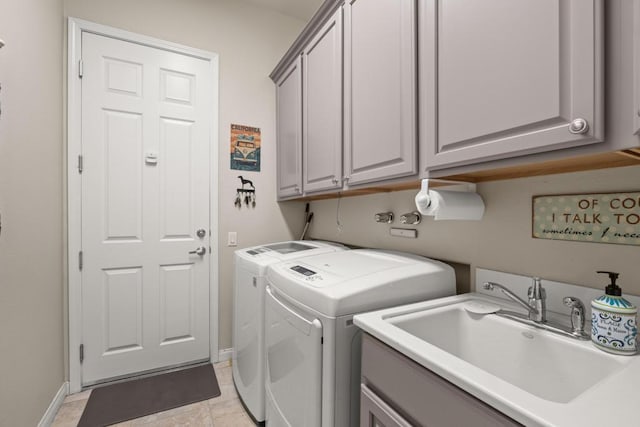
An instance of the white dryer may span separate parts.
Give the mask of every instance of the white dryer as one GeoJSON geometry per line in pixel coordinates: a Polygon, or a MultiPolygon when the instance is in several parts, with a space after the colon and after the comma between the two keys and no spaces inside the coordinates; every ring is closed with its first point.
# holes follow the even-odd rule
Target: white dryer
{"type": "Polygon", "coordinates": [[[358,313],[455,294],[455,272],[450,266],[441,262],[410,254],[377,250],[359,249],[338,253],[329,253],[281,263],[271,266],[267,274],[268,282],[265,301],[266,401],[266,424],[270,427],[346,427],[359,425],[360,350],[361,332],[353,323],[353,316],[358,313]]]}
{"type": "Polygon", "coordinates": [[[347,247],[334,243],[319,241],[287,241],[237,250],[234,259],[235,268],[234,277],[234,298],[232,334],[233,346],[232,364],[233,380],[239,395],[245,406],[256,421],[261,422],[265,419],[264,368],[264,296],[266,281],[266,272],[269,265],[280,262],[307,256],[346,250],[347,247]]]}

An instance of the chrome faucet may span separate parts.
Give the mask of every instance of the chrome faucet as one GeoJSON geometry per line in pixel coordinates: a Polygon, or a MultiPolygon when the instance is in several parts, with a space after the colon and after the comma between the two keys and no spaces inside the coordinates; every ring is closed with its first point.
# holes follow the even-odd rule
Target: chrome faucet
{"type": "Polygon", "coordinates": [[[536,277],[534,280],[534,285],[528,289],[528,295],[529,301],[526,302],[520,298],[507,288],[500,284],[492,282],[485,282],[482,287],[487,290],[492,290],[496,288],[500,289],[505,295],[528,311],[528,317],[531,321],[542,323],[546,321],[546,307],[545,302],[546,294],[540,283],[540,279],[536,277]]]}
{"type": "Polygon", "coordinates": [[[553,332],[574,338],[587,340],[591,337],[584,331],[585,315],[585,308],[582,302],[578,298],[572,297],[564,297],[563,304],[571,308],[571,327],[569,328],[563,325],[548,323],[546,319],[546,293],[541,284],[541,279],[537,277],[533,277],[533,284],[528,290],[528,302],[524,301],[507,288],[500,284],[492,282],[485,282],[482,287],[487,290],[499,289],[509,298],[527,310],[528,314],[526,316],[520,313],[506,310],[500,310],[494,314],[553,332]]]}
{"type": "Polygon", "coordinates": [[[538,322],[542,323],[546,322],[546,292],[541,284],[541,279],[538,277],[533,277],[533,284],[528,290],[528,302],[529,306],[535,308],[536,310],[532,318],[532,312],[530,312],[530,319],[538,322]]]}

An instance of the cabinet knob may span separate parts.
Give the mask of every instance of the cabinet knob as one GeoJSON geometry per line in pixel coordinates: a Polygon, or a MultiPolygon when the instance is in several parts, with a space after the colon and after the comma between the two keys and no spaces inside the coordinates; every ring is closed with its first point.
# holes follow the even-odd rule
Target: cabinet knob
{"type": "Polygon", "coordinates": [[[585,119],[581,118],[577,118],[573,120],[572,120],[570,124],[569,125],[569,132],[573,134],[584,134],[588,132],[589,128],[588,122],[585,119]]]}

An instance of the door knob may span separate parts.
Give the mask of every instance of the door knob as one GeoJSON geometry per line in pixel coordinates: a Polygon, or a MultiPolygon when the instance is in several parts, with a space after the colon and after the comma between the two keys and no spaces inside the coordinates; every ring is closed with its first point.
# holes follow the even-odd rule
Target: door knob
{"type": "Polygon", "coordinates": [[[206,248],[202,246],[203,247],[198,247],[197,249],[193,251],[189,251],[189,254],[195,254],[199,256],[201,256],[205,255],[206,251],[206,248]]]}

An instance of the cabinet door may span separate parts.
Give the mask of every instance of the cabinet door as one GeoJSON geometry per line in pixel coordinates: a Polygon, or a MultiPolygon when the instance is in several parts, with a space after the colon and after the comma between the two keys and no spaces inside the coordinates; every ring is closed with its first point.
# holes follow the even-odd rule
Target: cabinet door
{"type": "Polygon", "coordinates": [[[305,193],[342,187],[342,10],[338,9],[334,17],[327,22],[306,47],[302,53],[303,69],[303,182],[305,193]]]}
{"type": "Polygon", "coordinates": [[[411,427],[411,424],[398,414],[378,396],[364,384],[361,384],[361,397],[360,420],[360,427],[411,427]]]}
{"type": "Polygon", "coordinates": [[[413,425],[435,427],[467,426],[482,427],[515,427],[521,425],[515,421],[397,351],[369,335],[364,333],[362,343],[362,362],[361,366],[362,382],[379,396],[384,396],[385,401],[402,414],[405,420],[410,420],[413,425]]]}
{"type": "Polygon", "coordinates": [[[419,26],[421,97],[420,114],[422,161],[427,170],[576,146],[603,141],[602,95],[603,89],[602,53],[603,0],[482,0],[427,0],[421,3],[419,26]],[[581,129],[581,119],[588,124],[581,129]]]}
{"type": "Polygon", "coordinates": [[[640,135],[640,0],[634,0],[633,7],[633,48],[634,66],[633,70],[634,80],[634,105],[635,111],[633,112],[634,118],[634,135],[640,135]]]}
{"type": "Polygon", "coordinates": [[[346,178],[349,184],[357,184],[417,174],[416,74],[416,0],[347,0],[345,7],[345,158],[346,178]]]}
{"type": "Polygon", "coordinates": [[[302,66],[300,57],[298,57],[283,75],[276,85],[277,107],[277,153],[278,197],[283,198],[302,195],[302,92],[301,72],[302,66]]]}

